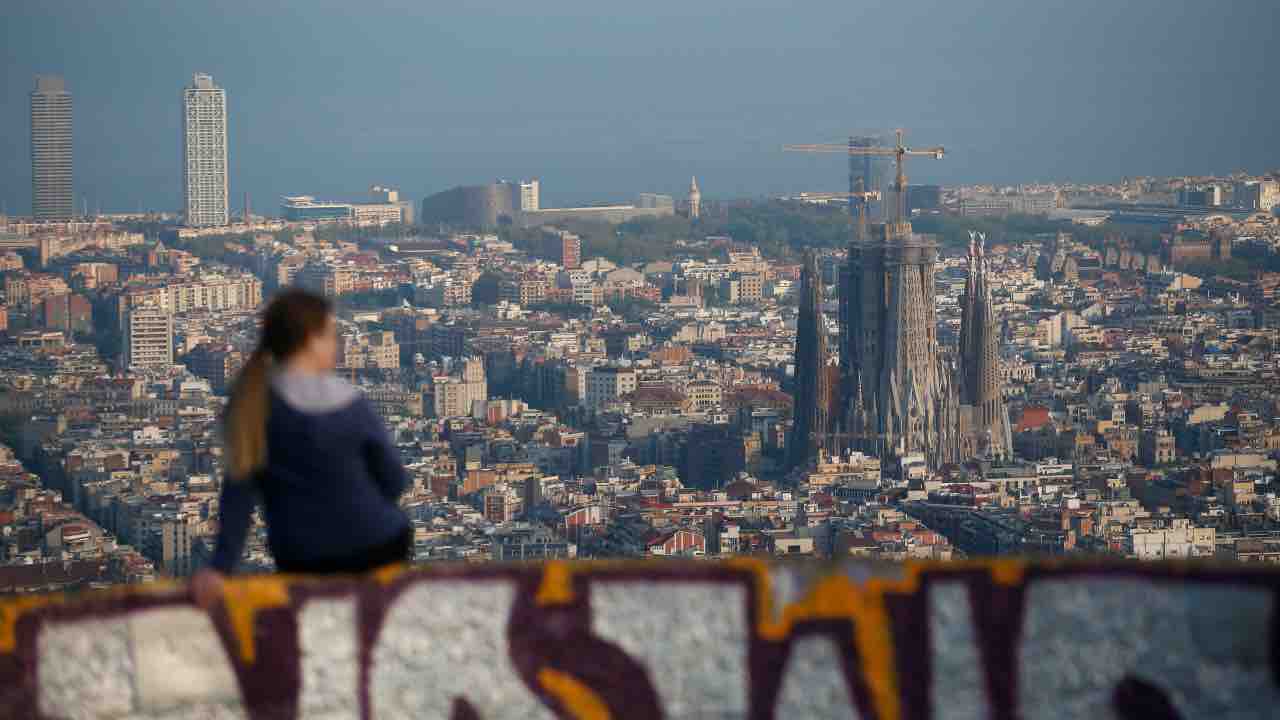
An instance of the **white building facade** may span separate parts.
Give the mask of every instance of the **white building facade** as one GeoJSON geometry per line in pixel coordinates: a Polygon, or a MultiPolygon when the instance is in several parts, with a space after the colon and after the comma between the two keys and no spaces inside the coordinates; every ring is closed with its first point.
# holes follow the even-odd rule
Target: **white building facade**
{"type": "Polygon", "coordinates": [[[185,224],[194,227],[225,226],[229,221],[229,197],[226,100],[225,90],[215,85],[211,75],[198,73],[193,76],[192,85],[184,90],[183,112],[184,126],[184,188],[185,224]]]}

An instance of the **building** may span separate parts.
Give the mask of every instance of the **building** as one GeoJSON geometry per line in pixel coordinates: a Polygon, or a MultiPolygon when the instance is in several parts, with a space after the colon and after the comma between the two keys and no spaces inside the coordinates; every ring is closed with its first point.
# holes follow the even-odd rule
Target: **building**
{"type": "Polygon", "coordinates": [[[942,196],[941,187],[937,185],[913,185],[908,187],[907,194],[907,200],[908,212],[913,213],[917,211],[926,212],[939,210],[942,206],[942,196]]]}
{"type": "Polygon", "coordinates": [[[126,366],[132,368],[164,368],[172,365],[174,354],[173,327],[173,317],[171,313],[162,308],[152,305],[132,308],[126,315],[126,345],[127,351],[126,366]]]}
{"type": "Polygon", "coordinates": [[[1233,188],[1233,194],[1234,204],[1244,209],[1270,212],[1280,205],[1280,181],[1274,180],[1249,180],[1236,183],[1233,188]]]}
{"type": "Polygon", "coordinates": [[[828,447],[828,436],[832,432],[830,375],[827,369],[828,355],[821,308],[823,290],[816,254],[807,250],[804,260],[799,298],[800,303],[795,342],[793,393],[795,413],[791,434],[787,444],[787,464],[789,468],[801,467],[817,455],[820,448],[828,447]]]}
{"type": "Polygon", "coordinates": [[[502,224],[512,223],[518,214],[522,195],[521,185],[504,181],[484,185],[456,187],[424,198],[421,204],[420,222],[424,224],[445,224],[471,228],[492,228],[502,224]]]}
{"type": "Polygon", "coordinates": [[[644,208],[662,208],[670,210],[674,213],[674,199],[670,195],[651,193],[640,193],[637,202],[637,207],[644,208]]]}
{"type": "MultiPolygon", "coordinates": [[[[1002,409],[998,360],[995,356],[993,317],[986,296],[985,263],[971,250],[968,305],[970,339],[965,345],[968,356],[958,369],[941,356],[938,345],[934,277],[938,246],[927,236],[914,234],[903,203],[897,203],[896,220],[878,225],[872,239],[855,238],[848,249],[848,259],[841,273],[841,424],[856,449],[881,458],[919,456],[933,469],[960,460],[966,449],[966,413],[1000,434],[1002,409]],[[971,401],[968,412],[961,409],[963,392],[971,401]],[[974,411],[973,399],[988,404],[974,411]],[[952,377],[971,378],[953,384],[952,377]]],[[[899,166],[895,188],[905,188],[905,176],[899,166]]],[[[1002,437],[992,440],[998,450],[1002,437]]],[[[797,402],[797,419],[802,406],[797,402]]]]}
{"type": "Polygon", "coordinates": [[[470,416],[478,409],[482,412],[488,398],[488,389],[483,359],[477,358],[468,358],[464,363],[462,371],[458,376],[434,378],[432,382],[434,398],[433,407],[435,416],[443,418],[470,416]]]}
{"type": "Polygon", "coordinates": [[[688,195],[689,211],[689,219],[696,219],[700,217],[701,203],[701,194],[696,181],[696,177],[692,177],[688,195]]]}
{"type": "Polygon", "coordinates": [[[313,262],[305,265],[295,278],[298,286],[327,297],[334,297],[349,293],[354,289],[354,273],[351,268],[329,265],[317,262],[313,262]]]}
{"type": "MultiPolygon", "coordinates": [[[[890,165],[886,158],[878,156],[850,154],[848,158],[848,190],[851,195],[862,190],[872,190],[890,187],[892,180],[890,165]]],[[[860,208],[865,210],[868,221],[881,218],[882,199],[874,197],[859,199],[850,196],[849,208],[851,215],[857,215],[860,208]]],[[[863,135],[848,138],[848,147],[867,148],[884,146],[886,142],[885,137],[878,135],[863,135]]],[[[887,200],[891,189],[886,193],[882,193],[882,197],[887,200]]]]}
{"type": "Polygon", "coordinates": [[[71,293],[62,293],[45,297],[41,304],[41,312],[42,326],[47,329],[55,329],[75,333],[87,333],[93,330],[91,303],[82,295],[71,293]]]}
{"type": "Polygon", "coordinates": [[[1201,188],[1184,188],[1178,192],[1178,205],[1186,207],[1220,207],[1222,203],[1222,187],[1218,185],[1209,185],[1201,188]]]}
{"type": "Polygon", "coordinates": [[[522,212],[540,209],[540,183],[536,178],[531,180],[523,181],[519,183],[519,208],[522,212]]]}
{"type": "Polygon", "coordinates": [[[566,208],[550,208],[526,211],[519,213],[515,220],[522,227],[535,227],[541,225],[563,223],[569,221],[589,221],[614,224],[618,224],[638,219],[668,217],[673,215],[673,209],[661,207],[645,208],[634,205],[603,205],[597,206],[566,208]]]}
{"type": "MultiPolygon", "coordinates": [[[[379,226],[406,222],[406,209],[412,210],[409,204],[398,201],[383,203],[353,203],[316,200],[312,195],[284,196],[281,203],[281,214],[287,222],[346,222],[364,226],[379,226]]],[[[398,197],[397,191],[378,188],[380,195],[398,197]]]]}
{"type": "Polygon", "coordinates": [[[735,273],[731,276],[721,281],[721,294],[723,299],[732,304],[754,304],[759,302],[763,299],[764,279],[764,274],[750,272],[748,273],[735,273]]]}
{"type": "Polygon", "coordinates": [[[542,235],[542,245],[540,254],[542,258],[560,265],[567,270],[576,269],[581,266],[581,237],[570,232],[553,228],[544,228],[542,235]]]}
{"type": "Polygon", "coordinates": [[[400,368],[400,349],[392,330],[384,330],[375,332],[350,334],[343,336],[341,356],[343,367],[350,369],[376,369],[392,370],[400,368]]]}
{"type": "Polygon", "coordinates": [[[1057,194],[1048,193],[1044,194],[1015,194],[1009,195],[977,194],[960,198],[959,213],[963,216],[1002,216],[1010,214],[1035,214],[1046,215],[1058,208],[1060,203],[1057,194]]]}
{"type": "Polygon", "coordinates": [[[196,72],[191,85],[184,90],[183,116],[184,138],[184,200],[186,225],[194,227],[225,226],[229,220],[229,198],[226,91],[216,86],[211,75],[196,72]]]}
{"type": "Polygon", "coordinates": [[[630,368],[611,366],[603,366],[590,369],[587,375],[585,401],[588,408],[597,409],[608,403],[616,400],[635,391],[637,387],[636,371],[630,368]]]}
{"type": "Polygon", "coordinates": [[[971,235],[968,257],[968,272],[963,300],[960,343],[960,367],[963,374],[959,389],[962,443],[961,457],[987,456],[1007,459],[1012,454],[1012,440],[1007,411],[1003,397],[1003,381],[1000,368],[998,327],[996,323],[988,278],[988,264],[985,256],[984,237],[980,243],[977,235],[971,235]]]}
{"type": "Polygon", "coordinates": [[[217,344],[203,343],[184,356],[183,361],[191,373],[208,381],[213,392],[222,395],[228,394],[234,379],[244,363],[243,354],[233,346],[226,344],[217,344]]]}
{"type": "Polygon", "coordinates": [[[288,222],[349,220],[352,216],[352,208],[350,203],[318,201],[312,196],[300,195],[282,197],[280,206],[282,217],[288,222]]]}
{"type": "Polygon", "coordinates": [[[61,76],[39,75],[36,79],[36,86],[30,96],[32,186],[32,215],[36,221],[68,221],[74,216],[72,114],[72,99],[61,76]]]}
{"type": "Polygon", "coordinates": [[[171,282],[165,285],[131,289],[119,297],[121,313],[137,306],[153,304],[162,309],[175,314],[198,310],[253,311],[262,303],[262,282],[251,274],[227,274],[209,273],[189,280],[171,282]]]}

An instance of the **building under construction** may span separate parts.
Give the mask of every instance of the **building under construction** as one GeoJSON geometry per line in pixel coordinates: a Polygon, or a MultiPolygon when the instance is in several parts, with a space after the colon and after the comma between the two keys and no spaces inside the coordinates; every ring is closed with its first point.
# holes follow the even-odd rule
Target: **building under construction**
{"type": "MultiPolygon", "coordinates": [[[[821,296],[820,278],[803,283],[796,355],[796,417],[789,465],[794,467],[811,459],[820,448],[832,452],[855,448],[882,458],[920,456],[932,469],[978,456],[1007,457],[1011,443],[999,372],[998,333],[991,305],[984,251],[976,237],[971,241],[959,355],[941,353],[937,338],[934,275],[939,249],[929,237],[915,234],[905,213],[905,155],[942,156],[942,148],[917,151],[902,146],[900,133],[895,148],[879,148],[848,144],[848,155],[894,156],[898,164],[893,192],[894,219],[868,226],[866,207],[871,193],[860,187],[851,192],[859,217],[840,277],[840,379],[834,413],[823,391],[825,372],[814,372],[814,362],[825,364],[825,339],[821,337],[821,322],[809,321],[811,295],[821,296]]],[[[795,150],[827,152],[845,150],[844,146],[789,146],[795,150]]]]}

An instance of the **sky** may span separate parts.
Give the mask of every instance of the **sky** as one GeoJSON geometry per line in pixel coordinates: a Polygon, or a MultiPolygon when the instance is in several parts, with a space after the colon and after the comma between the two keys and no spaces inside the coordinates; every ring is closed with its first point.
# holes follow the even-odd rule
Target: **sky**
{"type": "Polygon", "coordinates": [[[839,142],[856,130],[904,127],[910,144],[947,146],[945,160],[922,159],[907,165],[912,183],[1111,181],[1125,176],[1260,172],[1280,166],[1280,98],[1266,53],[1280,24],[1280,4],[1274,0],[862,1],[650,0],[646,2],[469,0],[465,3],[189,0],[7,0],[0,4],[0,206],[14,214],[30,213],[29,94],[37,73],[63,74],[73,96],[75,190],[92,211],[176,210],[181,204],[180,94],[195,72],[208,72],[228,93],[232,211],[248,191],[255,211],[274,212],[282,194],[356,200],[373,184],[392,185],[413,200],[455,185],[538,176],[545,206],[629,200],[642,190],[683,195],[694,174],[707,200],[842,188],[847,182],[843,157],[782,153],[785,143],[839,142]]]}

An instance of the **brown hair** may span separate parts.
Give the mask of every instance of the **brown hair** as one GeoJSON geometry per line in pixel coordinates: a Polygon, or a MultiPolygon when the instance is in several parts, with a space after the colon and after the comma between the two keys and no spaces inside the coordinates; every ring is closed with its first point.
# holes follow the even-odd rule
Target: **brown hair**
{"type": "Polygon", "coordinates": [[[272,362],[283,362],[303,348],[310,338],[325,330],[333,309],[330,302],[323,297],[300,289],[288,289],[272,300],[264,312],[262,331],[258,345],[241,371],[232,390],[225,422],[225,433],[230,477],[237,480],[248,479],[265,465],[267,456],[266,427],[269,411],[268,374],[272,362]]]}

